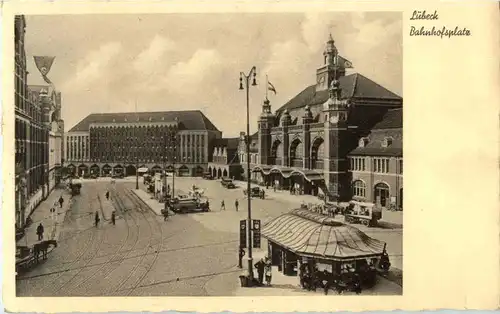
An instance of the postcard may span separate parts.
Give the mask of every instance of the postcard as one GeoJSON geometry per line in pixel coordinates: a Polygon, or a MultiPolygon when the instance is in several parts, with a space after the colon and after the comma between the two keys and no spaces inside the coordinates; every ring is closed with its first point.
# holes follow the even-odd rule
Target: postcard
{"type": "Polygon", "coordinates": [[[4,301],[8,311],[66,312],[149,311],[173,310],[202,312],[378,310],[469,309],[496,309],[499,304],[498,120],[499,82],[499,5],[495,3],[430,2],[422,3],[304,1],[208,3],[199,1],[54,3],[5,3],[3,7],[3,159],[4,301]]]}

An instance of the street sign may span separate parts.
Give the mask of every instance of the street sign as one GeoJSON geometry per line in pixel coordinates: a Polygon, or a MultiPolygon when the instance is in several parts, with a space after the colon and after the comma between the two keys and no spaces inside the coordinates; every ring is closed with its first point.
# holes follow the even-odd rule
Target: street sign
{"type": "Polygon", "coordinates": [[[247,246],[247,240],[246,242],[247,236],[247,227],[246,220],[240,220],[240,247],[242,248],[246,248],[247,246]]]}
{"type": "Polygon", "coordinates": [[[258,248],[262,247],[261,246],[261,221],[259,220],[253,220],[252,225],[253,223],[253,229],[252,227],[253,233],[253,247],[258,248]]]}

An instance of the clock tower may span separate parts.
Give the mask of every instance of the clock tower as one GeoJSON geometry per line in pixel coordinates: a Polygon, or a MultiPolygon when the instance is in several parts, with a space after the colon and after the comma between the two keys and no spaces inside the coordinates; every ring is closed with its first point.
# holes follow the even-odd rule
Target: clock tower
{"type": "Polygon", "coordinates": [[[330,33],[328,41],[327,41],[323,55],[323,65],[317,69],[317,78],[316,90],[318,91],[327,90],[331,84],[333,80],[338,80],[340,77],[345,75],[345,65],[346,61],[341,57],[339,56],[337,48],[335,47],[335,43],[330,33]]]}
{"type": "Polygon", "coordinates": [[[349,193],[348,162],[347,158],[348,148],[348,123],[347,123],[350,104],[349,99],[342,99],[340,84],[338,80],[333,80],[329,89],[329,99],[323,104],[324,126],[324,135],[325,151],[324,168],[325,182],[330,193],[340,199],[345,199],[349,193]]]}

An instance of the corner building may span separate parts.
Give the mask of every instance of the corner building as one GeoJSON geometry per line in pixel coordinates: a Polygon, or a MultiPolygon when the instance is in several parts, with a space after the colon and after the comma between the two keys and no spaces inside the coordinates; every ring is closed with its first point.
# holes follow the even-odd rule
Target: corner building
{"type": "MultiPolygon", "coordinates": [[[[350,167],[350,153],[358,148],[360,140],[371,137],[378,141],[374,127],[383,120],[389,111],[402,108],[402,98],[359,73],[346,74],[346,70],[350,67],[350,62],[339,54],[331,35],[323,54],[323,65],[316,70],[317,83],[307,87],[276,111],[272,112],[269,100],[263,101],[262,112],[258,121],[258,132],[251,137],[251,147],[257,146],[258,154],[252,153],[252,179],[272,185],[277,185],[284,189],[294,188],[299,193],[316,195],[321,193],[331,200],[350,200],[353,195],[352,179],[354,173],[350,167]]],[[[371,197],[373,194],[364,194],[371,197]]]]}
{"type": "Polygon", "coordinates": [[[200,110],[190,111],[141,112],[90,114],[66,133],[65,140],[66,166],[70,172],[82,176],[93,174],[100,176],[109,176],[114,174],[135,175],[138,169],[145,168],[152,172],[161,172],[163,168],[168,172],[174,172],[181,176],[201,176],[207,169],[207,165],[214,140],[221,138],[222,134],[200,110]]]}

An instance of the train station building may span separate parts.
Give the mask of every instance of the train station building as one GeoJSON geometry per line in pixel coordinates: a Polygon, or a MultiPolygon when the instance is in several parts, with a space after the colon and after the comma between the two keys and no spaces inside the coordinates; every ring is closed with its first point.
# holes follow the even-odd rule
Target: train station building
{"type": "Polygon", "coordinates": [[[142,168],[154,173],[163,171],[174,172],[181,176],[201,176],[207,170],[207,166],[212,154],[214,141],[221,138],[222,134],[208,118],[200,110],[186,111],[108,113],[94,113],[87,116],[66,133],[65,140],[66,166],[70,172],[81,176],[94,174],[98,176],[110,176],[116,174],[135,175],[137,170],[142,168]]]}
{"type": "MultiPolygon", "coordinates": [[[[377,202],[384,206],[388,206],[389,200],[402,205],[402,98],[379,84],[359,73],[346,74],[353,65],[345,58],[340,56],[331,35],[326,44],[323,56],[323,63],[316,71],[316,83],[308,86],[274,112],[268,98],[263,101],[261,114],[258,121],[258,131],[250,137],[251,179],[272,186],[277,186],[281,189],[292,189],[294,193],[315,195],[322,194],[330,200],[349,200],[356,196],[370,202],[377,202]]],[[[240,140],[240,156],[246,156],[245,137],[240,140]]]]}

